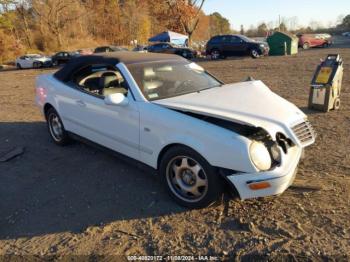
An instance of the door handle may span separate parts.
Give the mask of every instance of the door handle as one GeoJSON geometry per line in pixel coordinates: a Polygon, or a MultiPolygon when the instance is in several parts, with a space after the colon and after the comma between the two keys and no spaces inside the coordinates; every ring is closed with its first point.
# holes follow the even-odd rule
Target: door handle
{"type": "Polygon", "coordinates": [[[82,107],[86,107],[86,104],[81,100],[77,100],[76,103],[77,105],[82,107]]]}

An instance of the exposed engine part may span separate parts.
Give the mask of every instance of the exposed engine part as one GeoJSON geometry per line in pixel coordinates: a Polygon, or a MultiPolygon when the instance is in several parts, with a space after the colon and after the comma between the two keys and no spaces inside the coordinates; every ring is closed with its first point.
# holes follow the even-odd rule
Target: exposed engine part
{"type": "Polygon", "coordinates": [[[213,117],[198,114],[194,113],[177,110],[176,111],[190,116],[199,119],[213,124],[232,131],[246,137],[256,140],[259,140],[254,136],[264,136],[269,134],[261,128],[259,128],[242,124],[237,123],[230,121],[213,117]]]}
{"type": "Polygon", "coordinates": [[[288,151],[288,147],[289,148],[293,146],[293,142],[291,140],[281,133],[277,133],[276,136],[276,140],[278,144],[283,150],[286,155],[288,151]]]}

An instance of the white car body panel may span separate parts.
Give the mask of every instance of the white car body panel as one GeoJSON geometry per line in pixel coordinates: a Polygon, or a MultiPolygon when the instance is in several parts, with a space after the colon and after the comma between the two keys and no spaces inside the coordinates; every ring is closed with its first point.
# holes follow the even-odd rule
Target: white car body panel
{"type": "Polygon", "coordinates": [[[301,144],[293,132],[291,127],[306,120],[306,116],[295,106],[272,92],[260,81],[246,82],[229,85],[171,98],[150,102],[145,99],[132,76],[126,66],[121,63],[117,65],[132,91],[128,93],[128,106],[116,106],[106,105],[103,99],[86,93],[59,81],[51,75],[42,75],[38,77],[36,102],[43,112],[46,104],[52,105],[57,111],[61,117],[66,130],[86,138],[92,141],[142,162],[154,168],[158,169],[158,158],[163,149],[170,145],[181,144],[192,148],[200,154],[213,166],[233,171],[227,178],[236,188],[242,199],[280,194],[292,183],[304,147],[314,142],[314,138],[306,144],[301,144]],[[249,151],[252,140],[232,131],[197,118],[190,116],[178,111],[184,111],[219,118],[238,123],[263,128],[275,139],[277,132],[284,134],[296,144],[286,154],[282,153],[282,160],[280,165],[268,171],[260,172],[251,161],[249,151]],[[269,181],[271,188],[260,190],[250,190],[249,185],[250,181],[269,181]]]}
{"type": "Polygon", "coordinates": [[[297,170],[298,164],[302,155],[303,150],[299,147],[293,146],[295,147],[290,148],[287,155],[282,152],[282,165],[278,167],[271,171],[268,171],[256,173],[238,173],[227,177],[236,188],[242,200],[250,198],[258,197],[262,197],[281,194],[293,183],[297,170]],[[266,181],[272,185],[269,188],[255,191],[249,188],[249,184],[251,181],[258,182],[266,181]]]}
{"type": "Polygon", "coordinates": [[[205,90],[199,93],[193,93],[181,96],[156,101],[155,103],[176,109],[220,118],[231,121],[263,128],[274,138],[277,132],[281,132],[292,138],[294,143],[301,145],[289,127],[305,120],[306,116],[303,112],[294,105],[274,93],[264,84],[260,81],[250,81],[235,84],[231,84],[216,88],[205,90]]]}
{"type": "Polygon", "coordinates": [[[33,63],[36,62],[40,62],[44,63],[52,60],[51,59],[51,58],[43,56],[39,57],[30,57],[34,55],[27,55],[27,59],[23,59],[20,57],[17,58],[15,62],[16,66],[18,63],[21,67],[22,68],[33,68],[33,63]]]}

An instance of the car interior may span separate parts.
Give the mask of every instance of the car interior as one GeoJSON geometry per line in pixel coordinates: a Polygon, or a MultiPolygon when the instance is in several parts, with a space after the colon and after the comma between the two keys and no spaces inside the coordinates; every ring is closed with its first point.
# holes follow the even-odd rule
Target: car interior
{"type": "Polygon", "coordinates": [[[122,75],[118,70],[107,68],[99,68],[97,69],[90,66],[90,70],[83,70],[82,74],[77,74],[74,81],[78,86],[86,91],[95,95],[103,96],[104,97],[111,94],[120,93],[124,94],[126,96],[128,92],[128,89],[125,81],[122,75]]]}

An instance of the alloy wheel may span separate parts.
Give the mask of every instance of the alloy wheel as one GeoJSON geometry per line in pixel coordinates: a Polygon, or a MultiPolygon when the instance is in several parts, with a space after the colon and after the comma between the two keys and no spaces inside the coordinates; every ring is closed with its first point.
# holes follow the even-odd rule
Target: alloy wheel
{"type": "Polygon", "coordinates": [[[220,52],[217,50],[213,50],[211,53],[211,58],[216,60],[217,59],[221,58],[220,57],[220,52]]]}
{"type": "Polygon", "coordinates": [[[48,118],[49,124],[49,128],[51,135],[55,141],[60,142],[63,138],[63,136],[64,132],[62,124],[58,116],[57,115],[52,113],[52,114],[49,115],[49,120],[48,118]]]}
{"type": "Polygon", "coordinates": [[[186,156],[177,156],[172,159],[168,164],[166,170],[166,178],[168,185],[171,190],[176,196],[184,201],[189,202],[197,202],[201,200],[206,194],[208,190],[208,178],[204,170],[200,164],[194,159],[186,156]]]}
{"type": "Polygon", "coordinates": [[[259,55],[258,51],[254,49],[253,51],[252,49],[252,55],[254,58],[258,58],[259,56],[259,55]]]}

